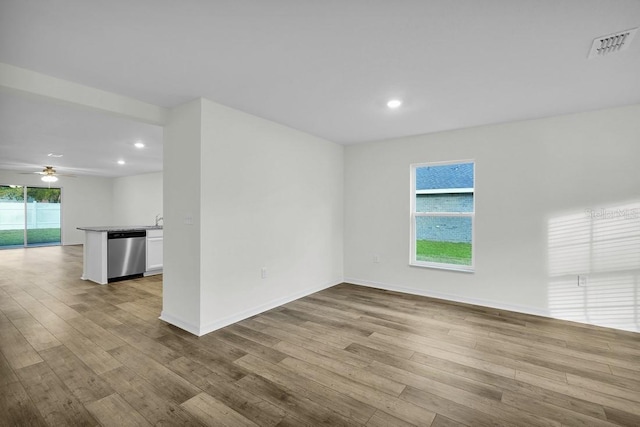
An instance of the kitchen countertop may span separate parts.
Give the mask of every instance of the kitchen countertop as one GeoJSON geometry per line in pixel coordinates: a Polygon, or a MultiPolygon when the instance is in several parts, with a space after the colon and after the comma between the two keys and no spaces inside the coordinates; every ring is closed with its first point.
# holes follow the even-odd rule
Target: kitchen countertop
{"type": "Polygon", "coordinates": [[[95,226],[77,227],[77,229],[85,231],[100,232],[113,232],[122,231],[145,230],[162,230],[164,226],[160,225],[158,226],[95,226]]]}

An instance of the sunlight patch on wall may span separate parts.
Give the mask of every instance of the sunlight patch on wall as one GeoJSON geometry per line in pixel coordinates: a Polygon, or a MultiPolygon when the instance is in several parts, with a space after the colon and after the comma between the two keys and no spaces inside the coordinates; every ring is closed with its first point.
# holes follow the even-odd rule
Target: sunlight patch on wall
{"type": "Polygon", "coordinates": [[[563,319],[640,332],[640,203],[629,203],[624,205],[589,208],[582,211],[551,218],[548,223],[549,310],[552,316],[563,319]]]}

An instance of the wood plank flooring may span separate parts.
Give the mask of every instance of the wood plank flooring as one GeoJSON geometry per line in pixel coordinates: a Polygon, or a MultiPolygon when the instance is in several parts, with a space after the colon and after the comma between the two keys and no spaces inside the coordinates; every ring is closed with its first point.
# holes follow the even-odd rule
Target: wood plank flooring
{"type": "Polygon", "coordinates": [[[339,285],[198,338],[156,319],[161,311],[162,276],[156,276],[102,286],[80,280],[82,265],[81,246],[0,251],[0,426],[112,425],[117,426],[174,425],[249,426],[525,426],[640,426],[640,334],[636,334],[344,284],[339,285]]]}

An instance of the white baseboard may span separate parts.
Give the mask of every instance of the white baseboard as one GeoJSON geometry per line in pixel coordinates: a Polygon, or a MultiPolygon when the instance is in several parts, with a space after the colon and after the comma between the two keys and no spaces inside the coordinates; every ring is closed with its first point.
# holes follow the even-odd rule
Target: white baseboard
{"type": "MultiPolygon", "coordinates": [[[[503,303],[489,300],[463,297],[456,295],[401,286],[368,280],[362,280],[354,278],[343,278],[325,284],[303,290],[289,296],[276,299],[228,317],[214,321],[203,327],[197,326],[164,312],[160,315],[160,319],[197,336],[201,336],[237,322],[298,299],[342,283],[352,284],[367,287],[381,289],[403,293],[428,297],[449,301],[533,315],[562,320],[566,320],[553,315],[547,310],[531,307],[503,303]]],[[[601,326],[593,323],[570,320],[571,321],[590,325],[601,326]]],[[[630,332],[639,332],[634,330],[630,332]]]]}
{"type": "Polygon", "coordinates": [[[163,274],[163,269],[156,269],[158,270],[153,270],[145,271],[143,274],[144,277],[150,276],[163,274]]]}
{"type": "Polygon", "coordinates": [[[504,310],[552,318],[548,311],[532,307],[521,306],[509,304],[488,300],[462,297],[455,295],[400,286],[384,283],[345,277],[344,282],[362,286],[381,289],[409,294],[422,296],[462,303],[504,310]]]}
{"type": "Polygon", "coordinates": [[[276,299],[225,318],[219,319],[204,326],[196,326],[168,314],[163,311],[160,317],[160,319],[195,335],[200,336],[204,335],[232,324],[293,301],[314,293],[328,288],[344,282],[341,278],[318,286],[312,287],[288,296],[276,299]]]}
{"type": "Polygon", "coordinates": [[[201,335],[203,335],[261,313],[280,306],[290,302],[339,284],[343,282],[343,280],[339,279],[317,286],[306,289],[285,297],[276,299],[252,308],[243,311],[243,312],[221,319],[217,320],[201,328],[201,335]]]}
{"type": "Polygon", "coordinates": [[[170,324],[186,331],[197,336],[204,335],[200,331],[199,327],[169,314],[164,311],[162,311],[159,319],[164,321],[170,324]]]}

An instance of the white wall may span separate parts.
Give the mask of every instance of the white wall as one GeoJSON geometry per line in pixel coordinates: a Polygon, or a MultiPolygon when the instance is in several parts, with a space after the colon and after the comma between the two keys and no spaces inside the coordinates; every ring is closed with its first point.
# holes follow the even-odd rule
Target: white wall
{"type": "MultiPolygon", "coordinates": [[[[74,178],[68,177],[60,177],[59,181],[51,186],[62,188],[62,244],[67,245],[80,244],[84,243],[84,232],[76,229],[77,227],[86,226],[107,225],[112,224],[113,215],[112,180],[107,178],[80,176],[74,178]]],[[[23,174],[11,171],[0,170],[0,185],[28,185],[36,187],[47,186],[47,183],[42,182],[39,175],[23,174]]]]}
{"type": "Polygon", "coordinates": [[[203,329],[209,331],[340,282],[343,274],[343,147],[269,121],[203,100],[202,195],[201,253],[202,289],[201,307],[203,329]],[[267,268],[267,278],[261,279],[261,268],[267,268]]]}
{"type": "Polygon", "coordinates": [[[162,319],[200,335],[341,281],[343,262],[343,148],[338,145],[200,98],[172,110],[165,132],[164,155],[164,196],[165,232],[164,297],[162,319]],[[267,279],[260,278],[263,266],[267,269],[267,279]]]}
{"type": "Polygon", "coordinates": [[[163,213],[163,176],[162,172],[115,178],[113,180],[113,224],[130,226],[135,225],[155,225],[155,216],[163,213]]]}
{"type": "MultiPolygon", "coordinates": [[[[499,307],[600,324],[624,307],[626,319],[612,326],[639,331],[640,233],[640,216],[615,226],[631,238],[630,242],[613,241],[619,247],[613,252],[588,237],[583,243],[591,248],[591,258],[584,258],[576,247],[567,247],[574,257],[583,257],[582,268],[573,268],[580,263],[558,260],[558,250],[549,250],[560,238],[550,235],[558,230],[551,224],[572,215],[583,218],[586,210],[631,208],[640,202],[640,175],[637,170],[640,157],[640,105],[623,108],[411,137],[345,147],[345,281],[499,307]],[[409,267],[409,165],[414,163],[475,158],[476,164],[476,214],[475,243],[476,270],[474,274],[409,267]],[[630,260],[621,268],[610,262],[604,267],[592,255],[599,250],[609,250],[610,259],[625,251],[630,260]],[[589,274],[592,280],[590,288],[577,290],[577,274],[589,274]],[[549,264],[567,263],[566,268],[551,272],[549,264]],[[373,254],[380,254],[380,264],[372,263],[373,254]]],[[[603,231],[605,238],[615,237],[615,230],[603,231]]],[[[571,232],[562,238],[569,242],[571,232]]]]}
{"type": "MultiPolygon", "coordinates": [[[[343,269],[347,281],[583,321],[610,325],[640,331],[640,174],[636,173],[640,150],[640,106],[484,127],[344,147],[200,99],[171,110],[165,131],[162,212],[165,219],[164,318],[200,334],[341,280],[343,269]],[[475,158],[477,164],[476,273],[468,274],[409,267],[409,167],[411,163],[475,158]],[[630,212],[618,218],[586,218],[586,212],[630,212]],[[588,286],[577,287],[577,274],[589,275],[588,286]],[[261,268],[266,266],[269,278],[260,279],[261,268]],[[380,255],[380,263],[373,264],[373,254],[380,255]]],[[[0,64],[3,87],[157,124],[165,124],[166,109],[14,67],[0,64]]],[[[63,189],[63,244],[83,243],[78,226],[113,225],[115,221],[147,222],[148,211],[114,211],[114,186],[126,186],[126,178],[117,184],[106,178],[79,177],[58,182],[63,189]]],[[[0,171],[0,184],[42,185],[39,177],[0,171]]]]}
{"type": "Polygon", "coordinates": [[[200,179],[201,123],[201,101],[197,99],[171,110],[167,124],[164,130],[163,155],[163,212],[164,216],[163,251],[164,258],[163,271],[163,307],[161,319],[198,335],[200,334],[200,265],[201,261],[200,248],[200,228],[201,184],[200,179]]]}

